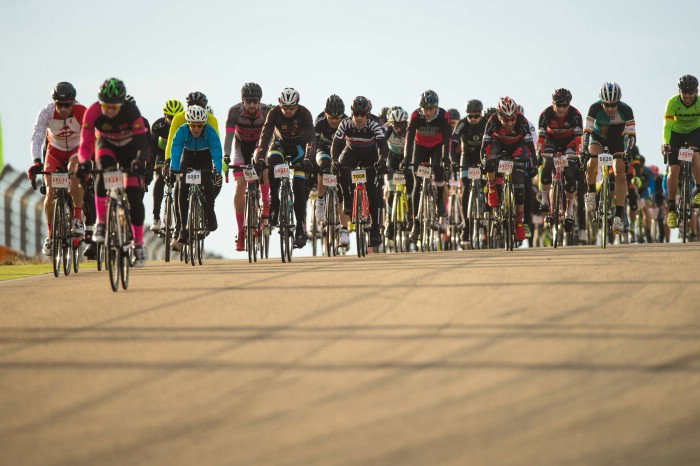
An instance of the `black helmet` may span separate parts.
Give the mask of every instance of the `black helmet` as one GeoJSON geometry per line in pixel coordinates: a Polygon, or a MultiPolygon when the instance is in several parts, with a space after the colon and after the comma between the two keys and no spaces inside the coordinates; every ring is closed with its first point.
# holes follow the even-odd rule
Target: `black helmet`
{"type": "Polygon", "coordinates": [[[437,106],[439,103],[439,99],[437,94],[432,90],[427,90],[421,95],[419,105],[422,108],[428,108],[437,106]]]}
{"type": "Polygon", "coordinates": [[[552,101],[556,104],[569,104],[572,99],[572,95],[570,91],[564,88],[559,88],[554,91],[552,95],[552,101]]]}
{"type": "Polygon", "coordinates": [[[695,91],[698,87],[698,79],[691,75],[685,75],[678,79],[678,87],[680,91],[695,91]]]}
{"type": "Polygon", "coordinates": [[[448,110],[448,113],[450,117],[451,121],[456,121],[460,120],[461,117],[459,111],[456,109],[452,108],[448,110]]]}
{"type": "Polygon", "coordinates": [[[136,105],[136,102],[133,96],[129,95],[128,94],[125,98],[125,99],[126,102],[130,102],[131,104],[136,105]]]}
{"type": "Polygon", "coordinates": [[[497,113],[498,110],[497,109],[493,107],[488,107],[490,108],[487,108],[484,114],[484,117],[488,120],[493,114],[497,113]]]}
{"type": "Polygon", "coordinates": [[[379,115],[378,115],[381,119],[385,121],[387,120],[390,109],[389,107],[382,107],[380,110],[379,115]]]}
{"type": "Polygon", "coordinates": [[[186,100],[187,106],[196,105],[206,108],[208,101],[207,97],[201,92],[197,91],[194,91],[187,95],[186,100]]]}
{"type": "Polygon", "coordinates": [[[71,83],[65,82],[59,82],[54,88],[52,95],[52,99],[55,101],[60,101],[65,102],[75,100],[77,92],[71,83]]]}
{"type": "Polygon", "coordinates": [[[483,104],[481,101],[476,99],[473,99],[468,101],[465,107],[465,112],[468,114],[480,114],[483,110],[483,104]]]}
{"type": "Polygon", "coordinates": [[[260,99],[262,96],[262,90],[259,84],[253,82],[249,82],[244,84],[241,89],[241,98],[256,98],[260,99]]]}
{"type": "Polygon", "coordinates": [[[329,115],[335,116],[339,116],[343,114],[345,110],[345,106],[343,100],[337,95],[333,93],[327,100],[325,105],[324,112],[329,115]]]}
{"type": "Polygon", "coordinates": [[[103,103],[114,104],[122,104],[126,97],[126,89],[123,81],[116,78],[110,78],[105,80],[99,90],[98,96],[98,100],[103,103]]]}
{"type": "Polygon", "coordinates": [[[351,107],[351,111],[355,114],[367,114],[371,109],[371,103],[368,99],[363,96],[357,96],[353,101],[351,107]]]}

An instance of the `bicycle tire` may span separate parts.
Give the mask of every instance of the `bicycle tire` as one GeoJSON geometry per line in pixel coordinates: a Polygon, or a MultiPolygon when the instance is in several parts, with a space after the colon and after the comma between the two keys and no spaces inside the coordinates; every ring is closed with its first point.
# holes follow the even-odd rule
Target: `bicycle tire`
{"type": "MultiPolygon", "coordinates": [[[[600,201],[602,206],[602,233],[601,244],[603,249],[606,249],[609,238],[610,240],[609,233],[610,229],[609,220],[609,181],[607,176],[603,176],[603,181],[601,185],[601,197],[600,201]]],[[[607,167],[603,167],[603,169],[607,169],[607,167]]]]}
{"type": "Polygon", "coordinates": [[[102,242],[95,242],[96,250],[96,262],[97,262],[96,266],[98,271],[101,271],[103,267],[104,255],[104,243],[102,242]]]}
{"type": "Polygon", "coordinates": [[[688,230],[689,224],[687,212],[689,204],[689,180],[687,176],[687,162],[681,162],[683,164],[679,178],[679,181],[681,185],[681,193],[678,206],[677,207],[677,217],[680,221],[682,225],[681,237],[682,243],[686,243],[688,239],[688,230]]]}
{"type": "Polygon", "coordinates": [[[554,181],[552,188],[553,193],[552,214],[552,222],[553,242],[553,246],[555,249],[560,245],[561,235],[561,221],[560,217],[561,207],[560,200],[561,190],[560,181],[554,181]]]}
{"type": "Polygon", "coordinates": [[[358,258],[363,257],[364,253],[364,245],[363,247],[364,233],[362,223],[362,202],[359,190],[356,185],[353,195],[354,195],[354,201],[353,220],[355,228],[356,239],[357,247],[357,254],[358,258]]]}
{"type": "Polygon", "coordinates": [[[62,203],[62,218],[61,218],[63,233],[61,237],[61,259],[64,276],[68,276],[70,274],[72,265],[71,262],[71,242],[72,238],[71,229],[72,208],[70,206],[69,202],[64,200],[62,203]]]}
{"type": "Polygon", "coordinates": [[[135,248],[133,240],[128,202],[118,207],[122,210],[121,235],[121,246],[120,250],[121,254],[121,262],[120,281],[124,290],[128,289],[129,279],[129,273],[130,269],[135,263],[135,248]]]}
{"type": "Polygon", "coordinates": [[[172,221],[173,214],[172,211],[172,199],[170,196],[166,196],[164,212],[164,218],[165,222],[164,229],[164,239],[165,243],[164,245],[165,263],[170,262],[171,254],[170,244],[172,240],[172,226],[173,228],[172,221]]]}
{"type": "Polygon", "coordinates": [[[245,247],[248,257],[249,263],[253,263],[253,252],[254,248],[253,239],[253,220],[252,209],[253,209],[250,191],[250,186],[246,187],[245,198],[244,222],[245,240],[245,247]]]}
{"type": "Polygon", "coordinates": [[[107,222],[105,235],[106,239],[105,248],[107,271],[108,269],[111,288],[115,292],[118,290],[120,278],[120,257],[119,250],[120,252],[119,230],[116,207],[116,201],[110,199],[108,206],[107,222]]]}
{"type": "Polygon", "coordinates": [[[78,273],[80,264],[80,254],[81,256],[80,248],[81,240],[77,238],[72,241],[77,242],[77,245],[73,244],[72,243],[71,247],[73,270],[74,273],[78,273]]]}
{"type": "Polygon", "coordinates": [[[60,245],[61,229],[61,214],[58,201],[57,199],[54,204],[54,210],[53,214],[51,238],[52,244],[51,252],[53,272],[56,279],[60,274],[61,257],[60,257],[62,249],[60,245]]]}
{"type": "Polygon", "coordinates": [[[505,179],[503,185],[503,208],[505,228],[505,234],[504,241],[506,251],[513,251],[513,240],[514,226],[512,220],[512,210],[513,208],[510,201],[511,197],[511,187],[510,180],[505,179]]]}
{"type": "Polygon", "coordinates": [[[203,259],[204,241],[206,234],[205,214],[202,199],[198,197],[198,213],[195,224],[197,232],[197,236],[195,237],[196,245],[196,252],[198,265],[203,265],[203,259]]]}
{"type": "Polygon", "coordinates": [[[317,243],[318,229],[316,214],[315,212],[316,208],[316,200],[311,202],[311,208],[310,219],[311,229],[312,253],[313,256],[316,257],[318,253],[318,247],[317,243]]]}

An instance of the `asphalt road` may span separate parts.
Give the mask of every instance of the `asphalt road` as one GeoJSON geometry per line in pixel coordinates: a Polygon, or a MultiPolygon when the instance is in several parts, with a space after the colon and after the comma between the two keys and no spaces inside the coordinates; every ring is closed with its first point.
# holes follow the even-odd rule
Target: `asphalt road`
{"type": "Polygon", "coordinates": [[[130,289],[112,293],[106,273],[87,269],[69,277],[44,276],[0,283],[0,465],[669,465],[700,465],[700,243],[688,244],[569,248],[415,254],[329,258],[297,258],[289,265],[274,259],[255,264],[239,261],[209,261],[202,267],[156,263],[132,272],[130,289]]]}

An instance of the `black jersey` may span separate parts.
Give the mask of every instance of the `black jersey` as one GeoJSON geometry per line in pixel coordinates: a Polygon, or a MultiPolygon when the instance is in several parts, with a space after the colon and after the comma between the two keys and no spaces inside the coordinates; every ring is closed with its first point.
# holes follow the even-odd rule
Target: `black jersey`
{"type": "MultiPolygon", "coordinates": [[[[334,134],[338,130],[332,128],[327,120],[325,112],[321,112],[317,117],[314,125],[317,144],[316,149],[321,152],[330,153],[334,134]]],[[[347,115],[343,114],[340,120],[347,118],[347,115]]]]}
{"type": "Polygon", "coordinates": [[[480,154],[483,137],[487,122],[487,118],[482,117],[478,123],[473,124],[466,118],[460,120],[452,133],[452,143],[451,158],[452,162],[459,164],[460,151],[459,150],[460,147],[462,155],[472,159],[477,158],[480,154]]]}
{"type": "Polygon", "coordinates": [[[383,127],[380,121],[371,118],[367,118],[366,124],[359,129],[354,123],[351,117],[342,120],[334,136],[331,155],[334,160],[338,160],[341,152],[346,147],[359,153],[374,151],[378,151],[384,160],[389,152],[383,127]]]}

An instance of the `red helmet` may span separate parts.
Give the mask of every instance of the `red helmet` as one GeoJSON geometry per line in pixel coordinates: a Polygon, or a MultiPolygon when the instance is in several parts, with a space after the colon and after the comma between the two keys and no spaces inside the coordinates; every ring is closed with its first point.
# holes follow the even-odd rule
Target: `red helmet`
{"type": "Polygon", "coordinates": [[[497,107],[497,111],[500,116],[509,117],[517,115],[518,111],[517,104],[509,96],[500,98],[497,107]]]}
{"type": "Polygon", "coordinates": [[[655,176],[657,176],[659,172],[659,170],[658,166],[654,165],[650,165],[650,169],[652,174],[655,176]]]}

